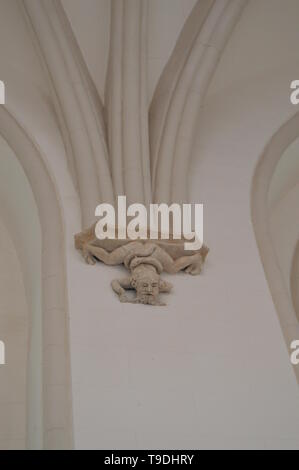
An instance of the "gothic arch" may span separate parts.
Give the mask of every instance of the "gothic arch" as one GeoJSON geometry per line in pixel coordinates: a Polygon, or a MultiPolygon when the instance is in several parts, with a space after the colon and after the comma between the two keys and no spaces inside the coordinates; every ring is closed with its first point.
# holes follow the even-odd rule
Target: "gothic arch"
{"type": "MultiPolygon", "coordinates": [[[[268,199],[268,194],[271,181],[278,163],[288,146],[292,144],[298,136],[299,122],[299,113],[296,113],[293,117],[284,124],[274,135],[266,147],[257,165],[252,183],[251,205],[253,226],[262,263],[271,293],[278,315],[282,330],[289,347],[289,341],[292,336],[292,332],[298,327],[298,319],[294,311],[294,306],[287,287],[285,284],[271,237],[269,222],[268,199]]],[[[298,378],[298,371],[295,369],[298,378]]]]}
{"type": "Polygon", "coordinates": [[[70,170],[80,196],[83,226],[87,228],[94,220],[94,210],[99,201],[113,203],[114,197],[108,158],[108,151],[106,141],[106,132],[103,113],[102,103],[96,91],[60,0],[55,0],[51,2],[40,0],[29,1],[25,0],[22,4],[23,13],[32,33],[33,41],[40,52],[40,59],[46,70],[52,92],[52,96],[64,141],[70,170]]]}
{"type": "Polygon", "coordinates": [[[155,202],[186,202],[188,198],[188,172],[196,128],[197,118],[205,95],[228,39],[234,28],[248,0],[204,0],[196,3],[180,34],[174,50],[160,78],[151,104],[149,121],[153,198],[155,202]]]}
{"type": "Polygon", "coordinates": [[[72,422],[70,376],[70,369],[67,304],[64,241],[64,229],[60,206],[55,186],[43,161],[40,150],[14,116],[5,107],[0,106],[0,133],[17,157],[21,164],[30,184],[37,204],[42,234],[42,310],[43,330],[42,334],[43,358],[43,438],[45,449],[67,449],[72,447],[72,422]]]}

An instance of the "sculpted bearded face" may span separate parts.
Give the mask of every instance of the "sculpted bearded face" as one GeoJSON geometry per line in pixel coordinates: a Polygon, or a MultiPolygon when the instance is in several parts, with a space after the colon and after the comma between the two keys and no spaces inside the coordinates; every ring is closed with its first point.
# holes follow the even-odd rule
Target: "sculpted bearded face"
{"type": "Polygon", "coordinates": [[[132,287],[136,290],[138,302],[145,304],[154,305],[161,305],[161,302],[159,301],[160,283],[160,276],[154,271],[150,269],[138,269],[134,274],[131,281],[132,287]]]}

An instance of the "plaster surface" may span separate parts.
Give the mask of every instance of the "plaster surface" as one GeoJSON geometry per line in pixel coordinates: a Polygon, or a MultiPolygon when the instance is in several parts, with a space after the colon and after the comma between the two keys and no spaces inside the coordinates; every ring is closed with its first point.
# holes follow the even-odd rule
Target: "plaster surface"
{"type": "MultiPolygon", "coordinates": [[[[202,278],[191,279],[183,275],[171,280],[175,286],[175,294],[168,296],[168,309],[155,308],[152,313],[145,307],[117,304],[112,293],[108,291],[109,282],[119,269],[98,265],[95,270],[85,266],[77,255],[72,276],[72,350],[75,442],[77,448],[238,448],[299,448],[299,431],[298,388],[259,255],[251,220],[251,185],[256,165],[272,135],[295,112],[289,101],[289,82],[299,73],[298,66],[290,60],[282,66],[274,60],[276,56],[270,41],[266,41],[267,50],[259,50],[255,41],[255,23],[260,14],[259,24],[270,25],[278,21],[280,6],[276,1],[270,12],[265,1],[255,2],[246,7],[235,32],[229,42],[198,120],[198,134],[190,175],[191,199],[205,204],[205,240],[212,248],[202,278]],[[250,69],[250,76],[243,76],[244,46],[256,57],[259,67],[250,69]],[[275,72],[261,68],[265,54],[269,56],[275,72]],[[80,287],[84,277],[86,285],[83,293],[80,287]],[[236,58],[237,47],[241,51],[236,58]]],[[[291,27],[289,39],[295,50],[295,42],[290,40],[295,31],[291,27]]],[[[295,15],[298,6],[291,2],[295,15]]],[[[275,34],[271,27],[269,35],[275,34]]]]}
{"type": "MultiPolygon", "coordinates": [[[[45,437],[49,448],[60,448],[69,443],[69,420],[67,414],[72,397],[74,446],[78,449],[181,448],[299,448],[299,424],[298,389],[259,254],[251,220],[251,194],[254,172],[267,144],[278,129],[296,113],[289,100],[289,84],[299,73],[297,57],[298,31],[298,1],[288,0],[288,8],[282,11],[280,0],[250,0],[243,13],[228,43],[195,123],[197,136],[189,175],[191,200],[205,204],[205,240],[212,250],[202,276],[193,279],[182,274],[168,279],[174,283],[174,293],[168,297],[168,309],[119,304],[109,286],[111,279],[125,274],[122,268],[98,265],[94,268],[85,265],[73,245],[73,235],[81,230],[81,207],[77,184],[64,143],[47,74],[41,65],[41,57],[37,51],[15,0],[3,2],[4,9],[0,19],[1,53],[6,59],[4,80],[9,81],[7,109],[23,127],[27,138],[0,113],[0,123],[23,159],[39,206],[44,249],[42,281],[45,297],[43,309],[47,333],[44,338],[47,413],[45,437]],[[65,381],[67,366],[67,320],[70,324],[72,396],[65,381]]],[[[79,44],[98,90],[103,93],[106,67],[108,16],[105,3],[64,1],[79,44]],[[89,32],[80,27],[81,8],[86,8],[82,22],[86,27],[88,15],[96,13],[106,25],[100,34],[91,27],[89,32]],[[101,40],[99,52],[93,42],[101,40]]],[[[149,13],[150,53],[148,64],[149,99],[193,2],[151,1],[149,13]]],[[[83,104],[90,88],[84,88],[76,73],[64,74],[58,64],[65,51],[70,52],[56,11],[52,18],[57,35],[43,35],[46,54],[62,98],[70,97],[64,108],[70,118],[70,130],[78,137],[76,124],[72,120],[78,109],[75,98],[79,96],[83,104]],[[49,40],[64,43],[64,50],[49,51],[49,40]],[[65,77],[72,77],[70,87],[65,77]]],[[[83,151],[90,137],[97,138],[91,108],[82,110],[87,114],[83,151]]],[[[75,64],[78,56],[72,47],[71,64],[75,64]]],[[[37,26],[41,17],[32,9],[37,26]]],[[[81,161],[85,152],[77,151],[81,161]]]]}

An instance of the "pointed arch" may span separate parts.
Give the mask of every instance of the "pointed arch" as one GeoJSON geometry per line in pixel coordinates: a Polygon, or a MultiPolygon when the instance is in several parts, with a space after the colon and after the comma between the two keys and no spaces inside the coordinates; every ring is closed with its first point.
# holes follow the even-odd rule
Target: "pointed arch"
{"type": "Polygon", "coordinates": [[[107,144],[102,105],[68,21],[60,0],[47,1],[43,0],[24,0],[23,5],[23,10],[34,34],[35,41],[41,53],[41,57],[47,70],[53,94],[55,106],[64,138],[71,169],[80,194],[83,223],[84,227],[89,226],[94,220],[94,209],[101,202],[114,203],[114,195],[109,166],[107,144]]]}
{"type": "Polygon", "coordinates": [[[207,89],[227,41],[247,1],[248,0],[200,0],[196,4],[184,26],[171,57],[158,83],[150,109],[150,135],[152,184],[155,202],[188,202],[187,179],[190,159],[193,146],[198,114],[207,89]]]}
{"type": "MultiPolygon", "coordinates": [[[[252,183],[251,196],[251,210],[253,226],[260,255],[269,287],[287,345],[289,348],[290,330],[297,329],[299,324],[294,310],[294,306],[287,287],[282,274],[271,237],[269,222],[268,199],[268,195],[271,181],[278,163],[287,148],[298,138],[299,132],[299,113],[297,113],[278,130],[267,145],[257,165],[252,183]]],[[[297,265],[294,260],[292,278],[292,283],[297,276],[295,274],[297,265]]],[[[298,381],[299,379],[298,368],[294,368],[298,381]]]]}
{"type": "Polygon", "coordinates": [[[1,105],[0,110],[0,133],[18,158],[31,186],[38,209],[42,235],[42,313],[43,331],[42,335],[43,353],[43,419],[44,449],[72,449],[72,424],[71,375],[70,368],[66,282],[64,243],[64,230],[59,200],[57,194],[54,183],[44,163],[39,148],[10,111],[1,105]],[[63,338],[63,343],[56,342],[56,337],[63,338]],[[54,316],[54,311],[60,314],[54,316]]]}

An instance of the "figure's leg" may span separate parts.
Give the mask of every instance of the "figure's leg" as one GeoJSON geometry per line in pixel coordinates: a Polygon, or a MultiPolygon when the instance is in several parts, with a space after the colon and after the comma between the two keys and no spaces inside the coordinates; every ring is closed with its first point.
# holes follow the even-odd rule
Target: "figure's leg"
{"type": "Polygon", "coordinates": [[[124,259],[128,252],[124,245],[118,248],[111,252],[111,253],[100,247],[94,245],[90,243],[86,243],[83,247],[82,251],[84,257],[88,264],[95,264],[96,260],[97,259],[101,261],[107,265],[119,265],[123,263],[124,259]]]}
{"type": "Polygon", "coordinates": [[[82,252],[84,257],[88,264],[95,264],[97,259],[101,261],[107,265],[119,265],[123,263],[126,257],[129,253],[133,253],[137,256],[149,256],[153,251],[155,247],[151,245],[145,245],[137,241],[135,242],[131,242],[127,244],[117,248],[111,252],[109,252],[102,248],[92,243],[87,243],[83,245],[82,252]]]}
{"type": "Polygon", "coordinates": [[[199,252],[193,255],[188,256],[184,256],[174,261],[171,256],[165,251],[159,248],[157,252],[157,257],[162,263],[164,268],[167,273],[174,274],[178,272],[187,268],[190,274],[199,274],[201,269],[202,258],[199,252]]]}
{"type": "Polygon", "coordinates": [[[186,270],[187,273],[194,275],[200,274],[201,271],[202,261],[201,255],[199,253],[189,256],[184,256],[180,258],[175,261],[175,265],[177,270],[176,272],[183,270],[186,270]]]}
{"type": "Polygon", "coordinates": [[[202,256],[199,252],[198,254],[198,259],[187,267],[185,270],[188,274],[194,275],[198,275],[202,273],[203,260],[202,256]]]}

